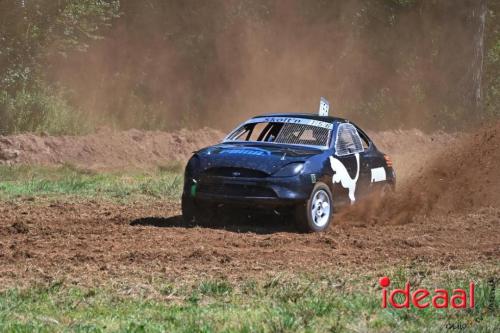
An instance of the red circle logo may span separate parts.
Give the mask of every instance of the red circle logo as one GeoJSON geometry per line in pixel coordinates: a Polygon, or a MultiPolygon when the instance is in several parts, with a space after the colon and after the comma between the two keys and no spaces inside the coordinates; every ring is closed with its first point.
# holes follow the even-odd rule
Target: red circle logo
{"type": "Polygon", "coordinates": [[[384,288],[389,286],[390,284],[390,279],[388,277],[384,276],[379,279],[379,284],[384,288]]]}

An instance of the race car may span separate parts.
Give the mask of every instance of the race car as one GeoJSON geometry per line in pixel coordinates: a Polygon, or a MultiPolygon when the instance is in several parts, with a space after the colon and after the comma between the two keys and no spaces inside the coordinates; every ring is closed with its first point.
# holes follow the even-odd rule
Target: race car
{"type": "Polygon", "coordinates": [[[382,192],[394,188],[396,179],[391,159],[379,151],[368,135],[353,123],[345,119],[323,115],[290,113],[257,116],[248,120],[237,127],[219,144],[202,149],[194,153],[186,165],[182,202],[182,212],[185,220],[202,225],[213,219],[218,210],[227,206],[265,210],[282,214],[291,213],[299,229],[306,232],[319,232],[327,229],[333,219],[334,212],[344,205],[351,205],[374,191],[382,192]]]}

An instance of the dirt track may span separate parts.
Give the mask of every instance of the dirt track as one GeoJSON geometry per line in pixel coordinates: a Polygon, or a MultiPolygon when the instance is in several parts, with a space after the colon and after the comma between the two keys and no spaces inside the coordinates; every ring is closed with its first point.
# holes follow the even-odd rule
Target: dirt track
{"type": "MultiPolygon", "coordinates": [[[[285,221],[262,218],[229,226],[225,230],[182,226],[179,203],[154,202],[123,205],[100,202],[48,202],[42,200],[0,203],[0,282],[2,287],[62,279],[68,282],[93,285],[106,281],[133,281],[143,283],[158,277],[173,279],[193,280],[206,276],[222,276],[234,279],[272,275],[282,272],[332,272],[345,271],[355,274],[367,270],[381,270],[395,264],[453,269],[481,266],[497,267],[500,256],[500,201],[498,197],[498,172],[500,133],[498,126],[476,134],[473,139],[453,138],[454,148],[445,153],[434,147],[452,143],[444,134],[431,139],[424,137],[420,143],[414,138],[406,136],[407,143],[384,149],[393,155],[402,187],[398,193],[398,201],[370,206],[370,213],[387,219],[370,218],[363,209],[345,213],[336,219],[336,224],[325,234],[296,234],[285,221]],[[407,209],[411,214],[398,215],[398,209],[407,209]],[[466,197],[456,192],[469,190],[466,197]],[[480,141],[483,151],[475,149],[480,141]],[[475,175],[486,175],[480,181],[475,175]],[[436,168],[451,169],[443,172],[436,168]],[[472,165],[478,170],[470,170],[472,165]],[[397,220],[390,218],[397,215],[397,220]]],[[[395,136],[391,134],[379,134],[379,146],[383,147],[384,136],[395,136]]]]}
{"type": "Polygon", "coordinates": [[[404,225],[337,225],[325,234],[297,234],[275,221],[261,220],[255,225],[235,225],[226,230],[178,227],[181,223],[178,204],[155,203],[150,205],[118,206],[98,203],[66,204],[19,205],[3,204],[1,208],[0,250],[0,279],[2,286],[32,281],[62,279],[88,284],[104,280],[143,280],[147,277],[166,277],[170,279],[194,279],[204,276],[224,276],[233,279],[292,271],[311,272],[345,270],[352,272],[380,269],[393,264],[431,264],[457,270],[475,264],[487,265],[499,260],[499,230],[500,210],[484,209],[473,214],[431,218],[404,225]]]}

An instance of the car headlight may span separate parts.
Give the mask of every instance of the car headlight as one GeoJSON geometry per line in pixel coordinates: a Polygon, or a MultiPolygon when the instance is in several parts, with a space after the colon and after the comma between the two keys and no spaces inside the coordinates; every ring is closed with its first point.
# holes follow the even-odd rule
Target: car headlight
{"type": "Polygon", "coordinates": [[[300,163],[292,163],[285,166],[275,173],[273,176],[278,177],[289,177],[298,175],[302,172],[304,168],[304,163],[302,162],[298,162],[300,163]]]}

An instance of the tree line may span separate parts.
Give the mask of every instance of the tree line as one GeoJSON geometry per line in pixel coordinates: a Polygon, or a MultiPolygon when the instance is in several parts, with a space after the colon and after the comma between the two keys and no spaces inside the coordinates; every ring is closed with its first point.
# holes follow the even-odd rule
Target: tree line
{"type": "Polygon", "coordinates": [[[0,135],[30,131],[58,134],[77,134],[96,130],[100,126],[170,130],[174,128],[208,126],[225,128],[250,115],[269,112],[315,112],[320,95],[329,97],[335,114],[351,118],[374,129],[409,127],[452,130],[498,117],[500,101],[500,1],[400,0],[309,1],[233,0],[229,1],[163,0],[0,0],[0,135]]]}

